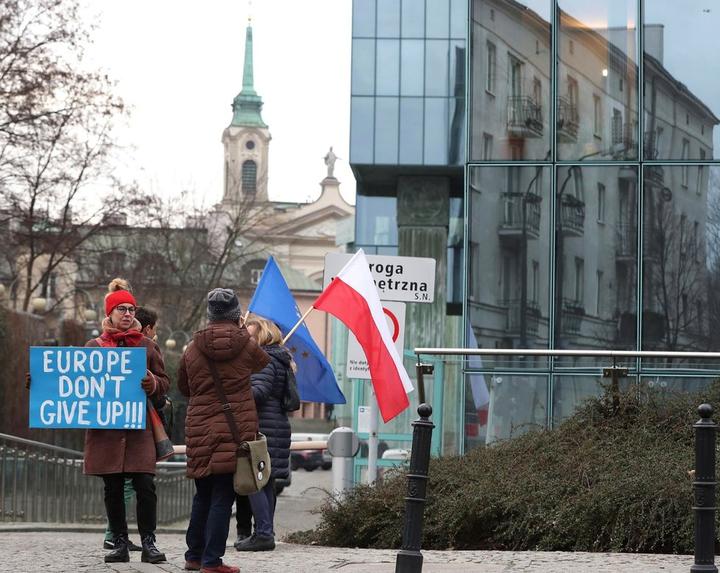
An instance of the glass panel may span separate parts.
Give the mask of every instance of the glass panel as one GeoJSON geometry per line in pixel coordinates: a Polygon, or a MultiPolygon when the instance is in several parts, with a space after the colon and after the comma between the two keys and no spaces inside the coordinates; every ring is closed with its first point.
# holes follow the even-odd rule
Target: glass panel
{"type": "Polygon", "coordinates": [[[447,265],[446,297],[448,303],[457,303],[462,304],[463,290],[463,240],[464,236],[463,227],[464,223],[463,198],[451,197],[449,203],[449,219],[448,234],[447,265]]]}
{"type": "Polygon", "coordinates": [[[402,0],[402,38],[410,37],[419,38],[424,38],[425,7],[424,3],[417,0],[402,0]]]}
{"type": "MultiPolygon", "coordinates": [[[[471,166],[469,170],[470,186],[468,257],[468,314],[481,348],[547,348],[549,343],[550,254],[550,188],[551,172],[549,167],[521,166],[513,167],[471,166]]],[[[517,366],[541,368],[547,365],[547,358],[516,359],[517,366]]],[[[506,358],[482,358],[487,367],[507,367],[514,362],[506,358]]]]}
{"type": "Polygon", "coordinates": [[[427,16],[426,25],[426,36],[429,38],[449,38],[449,6],[450,0],[433,0],[426,3],[427,16]]]}
{"type": "Polygon", "coordinates": [[[377,15],[377,36],[381,38],[384,37],[398,38],[400,35],[400,0],[383,0],[377,15]]]}
{"type": "MultiPolygon", "coordinates": [[[[612,380],[592,375],[564,375],[553,377],[553,423],[554,427],[575,413],[587,399],[603,395],[606,389],[611,389],[612,380]]],[[[637,379],[635,376],[619,379],[618,384],[618,392],[627,392],[637,379]]]]}
{"type": "MultiPolygon", "coordinates": [[[[555,245],[556,275],[555,298],[555,348],[636,349],[636,290],[638,265],[637,242],[638,177],[636,167],[564,167],[558,167],[557,177],[555,245]]],[[[555,363],[562,366],[604,364],[604,359],[594,360],[585,356],[579,364],[567,359],[557,359],[555,363]]]]}
{"type": "Polygon", "coordinates": [[[350,153],[352,162],[370,164],[373,162],[373,153],[374,149],[373,142],[374,116],[374,99],[369,97],[361,97],[353,96],[351,99],[351,130],[350,153]]]}
{"type": "Polygon", "coordinates": [[[420,40],[401,40],[401,95],[419,96],[423,96],[424,70],[424,41],[420,40]]]}
{"type": "Polygon", "coordinates": [[[376,95],[399,95],[399,40],[377,40],[377,80],[376,95]]]}
{"type": "Polygon", "coordinates": [[[398,157],[398,130],[399,98],[376,98],[376,105],[375,136],[375,163],[382,164],[396,164],[398,157]]]}
{"type": "Polygon", "coordinates": [[[426,98],[425,101],[424,164],[446,165],[448,162],[448,102],[447,98],[426,98]]]}
{"type": "Polygon", "coordinates": [[[468,7],[467,0],[451,0],[450,38],[464,39],[466,35],[466,30],[468,14],[468,7]]]}
{"type": "Polygon", "coordinates": [[[417,165],[422,164],[423,146],[423,102],[422,98],[400,98],[400,163],[406,165],[417,165]]]}
{"type": "MultiPolygon", "coordinates": [[[[720,317],[717,310],[720,297],[720,167],[700,166],[673,166],[645,165],[643,170],[644,184],[643,231],[643,317],[642,346],[644,350],[713,351],[720,348],[720,317]]],[[[669,360],[643,363],[648,366],[665,367],[677,366],[681,362],[669,360]]]]}
{"type": "Polygon", "coordinates": [[[471,131],[470,138],[471,160],[483,160],[483,144],[485,135],[492,137],[494,142],[491,159],[506,160],[510,159],[549,160],[551,147],[549,122],[551,42],[549,1],[545,0],[532,0],[519,3],[512,0],[501,0],[492,3],[475,0],[473,4],[473,16],[471,30],[471,131]]]}
{"type": "Polygon", "coordinates": [[[584,0],[559,0],[560,20],[558,66],[557,134],[558,158],[570,160],[622,160],[637,159],[638,106],[637,33],[637,16],[638,2],[634,0],[599,0],[595,2],[584,0]]]}
{"type": "Polygon", "coordinates": [[[375,37],[375,0],[353,0],[353,37],[375,37]]]}
{"type": "Polygon", "coordinates": [[[708,72],[708,57],[720,51],[720,12],[715,4],[700,0],[677,2],[670,0],[653,0],[645,3],[644,48],[644,155],[646,159],[710,159],[719,157],[717,150],[720,143],[720,136],[715,126],[720,122],[716,116],[720,110],[720,91],[716,74],[708,72]],[[683,155],[683,138],[688,141],[687,152],[683,155]]]}
{"type": "Polygon", "coordinates": [[[352,95],[373,95],[375,82],[375,41],[366,39],[358,39],[352,41],[352,95]]]}
{"type": "Polygon", "coordinates": [[[356,245],[366,244],[371,245],[397,245],[398,237],[396,215],[396,197],[367,196],[357,195],[356,245]]]}
{"type": "Polygon", "coordinates": [[[446,40],[427,40],[426,45],[425,95],[434,96],[448,96],[448,58],[449,42],[446,40]]]}
{"type": "Polygon", "coordinates": [[[547,424],[547,377],[515,374],[466,374],[465,424],[465,450],[517,436],[531,430],[544,429],[547,424]]]}

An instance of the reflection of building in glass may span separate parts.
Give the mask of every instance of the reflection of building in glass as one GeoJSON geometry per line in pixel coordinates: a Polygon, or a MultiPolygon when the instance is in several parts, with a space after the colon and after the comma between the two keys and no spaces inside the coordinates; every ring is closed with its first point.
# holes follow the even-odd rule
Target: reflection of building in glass
{"type": "MultiPolygon", "coordinates": [[[[720,172],[712,161],[719,146],[713,144],[718,120],[715,82],[692,60],[678,65],[680,15],[687,20],[680,3],[656,0],[642,12],[652,19],[639,24],[640,0],[584,2],[580,0],[468,0],[470,11],[468,58],[467,158],[465,208],[468,248],[451,263],[448,256],[448,301],[456,300],[449,277],[465,271],[464,314],[480,347],[593,349],[717,349],[720,309],[715,292],[720,292],[720,172]]],[[[600,393],[600,361],[588,359],[550,361],[526,358],[522,360],[484,360],[474,364],[490,390],[490,403],[481,404],[468,381],[465,396],[467,446],[513,435],[529,427],[551,425],[570,415],[584,397],[600,393]]],[[[404,161],[401,142],[396,161],[378,161],[376,149],[382,144],[375,111],[373,133],[368,123],[353,120],[351,140],[359,147],[362,132],[368,136],[353,162],[358,181],[357,240],[385,252],[400,244],[404,255],[429,251],[414,238],[404,243],[400,221],[407,215],[393,197],[404,174],[426,177],[449,172],[429,169],[427,155],[415,163],[404,161]]],[[[375,4],[372,0],[354,0],[355,24],[362,11],[362,26],[374,26],[376,44],[388,36],[382,23],[398,7],[401,53],[406,12],[418,13],[410,0],[375,4]]],[[[631,380],[682,389],[696,384],[671,375],[678,362],[644,363],[631,380]]],[[[456,66],[451,52],[436,76],[426,49],[421,69],[406,62],[398,68],[399,99],[403,100],[403,80],[422,69],[426,81],[437,76],[444,87],[444,68],[456,66]]],[[[359,94],[355,85],[368,87],[357,60],[369,62],[356,48],[353,54],[353,99],[392,97],[377,90],[359,94]]],[[[448,150],[463,143],[464,131],[450,129],[444,142],[448,150]]],[[[716,41],[707,35],[691,40],[707,54],[716,41]]],[[[455,155],[448,153],[439,169],[453,168],[455,155]]],[[[414,139],[426,147],[426,129],[414,139]]],[[[454,236],[452,215],[445,237],[454,236]]],[[[460,210],[454,224],[464,222],[460,210]]]]}

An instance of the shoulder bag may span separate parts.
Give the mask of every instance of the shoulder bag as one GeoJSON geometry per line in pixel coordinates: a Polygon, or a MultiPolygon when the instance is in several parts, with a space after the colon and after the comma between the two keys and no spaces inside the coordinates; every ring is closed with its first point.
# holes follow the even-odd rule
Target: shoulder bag
{"type": "Polygon", "coordinates": [[[231,431],[233,439],[237,446],[236,455],[236,467],[234,475],[234,490],[239,495],[248,495],[258,492],[269,482],[271,473],[271,462],[268,450],[266,437],[261,432],[256,432],[256,439],[252,441],[243,441],[232,413],[231,407],[224,392],[216,365],[206,356],[207,363],[214,381],[216,392],[231,431]]]}

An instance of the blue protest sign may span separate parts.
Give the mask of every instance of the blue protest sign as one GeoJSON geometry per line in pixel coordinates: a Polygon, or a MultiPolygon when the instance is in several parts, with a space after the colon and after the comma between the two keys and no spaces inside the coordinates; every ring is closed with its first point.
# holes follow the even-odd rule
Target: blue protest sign
{"type": "Polygon", "coordinates": [[[146,423],[146,395],[141,386],[141,381],[146,373],[146,349],[142,347],[85,348],[73,347],[30,347],[30,370],[31,378],[29,424],[31,428],[145,429],[146,423]]]}

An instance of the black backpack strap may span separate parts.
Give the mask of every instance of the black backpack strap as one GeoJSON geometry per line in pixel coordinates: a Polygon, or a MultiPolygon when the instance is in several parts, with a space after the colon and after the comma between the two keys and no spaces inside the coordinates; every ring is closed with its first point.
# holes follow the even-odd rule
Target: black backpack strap
{"type": "Polygon", "coordinates": [[[229,403],[223,388],[215,363],[205,356],[208,365],[213,378],[216,392],[218,398],[221,403],[223,412],[227,420],[233,439],[238,447],[239,449],[243,443],[229,403]]]}

